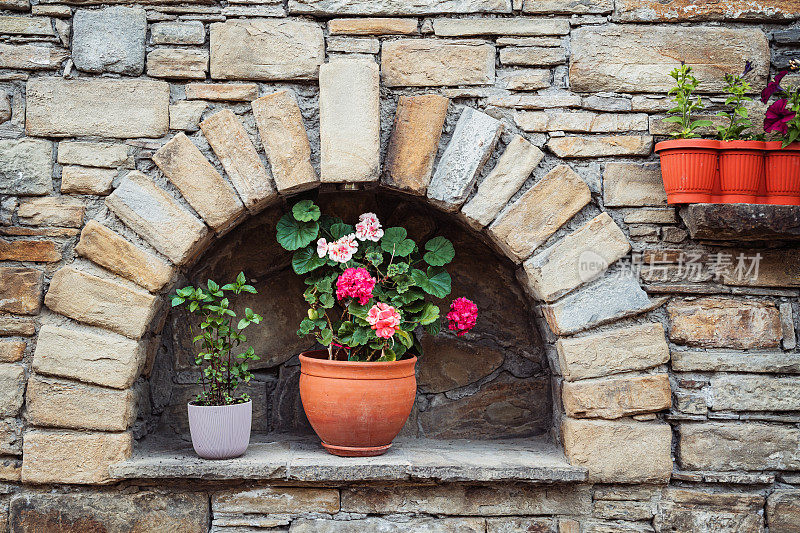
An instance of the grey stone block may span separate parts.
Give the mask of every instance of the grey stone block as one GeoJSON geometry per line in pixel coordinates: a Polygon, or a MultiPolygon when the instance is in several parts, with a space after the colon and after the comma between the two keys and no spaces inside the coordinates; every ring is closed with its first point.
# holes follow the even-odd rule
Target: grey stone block
{"type": "Polygon", "coordinates": [[[143,73],[145,57],[145,40],[147,23],[145,9],[138,7],[129,7],[115,6],[97,10],[78,10],[74,17],[73,28],[73,59],[77,68],[83,71],[96,73],[107,72],[132,75],[139,75],[143,73]]]}

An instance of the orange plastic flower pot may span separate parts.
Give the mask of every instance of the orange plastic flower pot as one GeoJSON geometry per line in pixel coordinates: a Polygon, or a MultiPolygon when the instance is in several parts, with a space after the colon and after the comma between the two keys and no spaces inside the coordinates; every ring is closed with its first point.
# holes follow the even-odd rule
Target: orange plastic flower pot
{"type": "Polygon", "coordinates": [[[784,205],[800,205],[800,143],[794,143],[785,148],[781,147],[781,141],[775,141],[766,143],[767,152],[766,157],[766,180],[767,202],[771,204],[784,205]]]}
{"type": "Polygon", "coordinates": [[[720,141],[704,139],[677,139],[661,142],[656,145],[655,150],[659,155],[661,162],[662,177],[669,204],[694,203],[705,203],[710,201],[715,176],[718,168],[719,150],[720,141]]]}
{"type": "Polygon", "coordinates": [[[755,203],[761,182],[765,179],[765,155],[766,143],[759,141],[725,141],[720,143],[719,161],[720,175],[721,201],[725,203],[755,203]]]}
{"type": "Polygon", "coordinates": [[[330,361],[326,349],[302,353],[299,357],[301,365],[300,394],[304,410],[314,430],[322,441],[322,445],[332,454],[342,456],[375,456],[385,453],[408,419],[416,397],[415,358],[391,362],[364,362],[330,361]]]}

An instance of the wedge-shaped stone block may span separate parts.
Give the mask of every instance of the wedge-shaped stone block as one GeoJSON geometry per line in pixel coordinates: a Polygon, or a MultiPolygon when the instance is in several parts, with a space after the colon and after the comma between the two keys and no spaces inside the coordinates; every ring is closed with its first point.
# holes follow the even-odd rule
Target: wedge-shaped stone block
{"type": "Polygon", "coordinates": [[[378,65],[370,59],[336,58],[325,64],[320,70],[320,104],[321,182],[355,182],[376,181],[379,176],[380,154],[380,98],[378,65]]]}
{"type": "Polygon", "coordinates": [[[354,0],[290,0],[289,5],[290,13],[321,15],[363,15],[400,16],[432,14],[457,13],[511,13],[511,0],[354,0]]]}
{"type": "Polygon", "coordinates": [[[160,188],[148,177],[136,170],[126,176],[115,191],[106,200],[107,207],[128,226],[150,243],[153,247],[177,265],[181,265],[188,261],[198,246],[208,235],[208,228],[193,215],[178,204],[176,200],[160,188]]]}
{"type": "Polygon", "coordinates": [[[319,180],[311,162],[311,149],[303,119],[295,94],[290,90],[282,90],[262,97],[252,102],[253,113],[263,146],[271,167],[273,178],[279,192],[292,192],[313,187],[319,180]]]}
{"type": "Polygon", "coordinates": [[[25,369],[22,365],[8,364],[0,364],[0,419],[7,417],[13,418],[17,416],[23,403],[23,396],[25,384],[25,369]]]}
{"type": "Polygon", "coordinates": [[[29,378],[26,393],[27,416],[31,423],[38,426],[109,431],[125,431],[136,417],[134,395],[131,389],[119,390],[87,385],[72,381],[34,375],[29,378]]]}
{"type": "Polygon", "coordinates": [[[554,233],[585,206],[591,199],[589,187],[575,172],[565,165],[561,165],[555,168],[499,215],[489,229],[496,242],[518,263],[526,259],[554,233]]]}
{"type": "Polygon", "coordinates": [[[473,226],[481,228],[487,225],[492,221],[524,183],[544,157],[543,152],[519,135],[515,135],[487,177],[481,182],[475,195],[462,209],[462,213],[473,226]]]}
{"type": "Polygon", "coordinates": [[[608,275],[600,280],[565,297],[553,304],[547,305],[542,308],[546,321],[556,335],[571,335],[595,326],[612,322],[650,310],[653,305],[637,280],[626,273],[616,275],[608,275]]]}
{"type": "Polygon", "coordinates": [[[709,407],[716,411],[800,411],[800,377],[779,377],[759,375],[742,375],[716,374],[711,379],[709,390],[709,407]]]}
{"type": "Polygon", "coordinates": [[[389,87],[412,86],[429,87],[434,86],[489,85],[494,83],[495,73],[495,46],[483,41],[439,41],[427,39],[402,39],[395,41],[388,41],[383,44],[381,69],[384,84],[389,87]]]}
{"type": "Polygon", "coordinates": [[[325,513],[334,514],[340,511],[340,498],[338,489],[318,488],[284,487],[265,487],[248,490],[232,490],[214,493],[211,500],[211,508],[214,513],[248,513],[271,514],[325,513]]]}
{"type": "Polygon", "coordinates": [[[211,77],[215,79],[272,80],[307,79],[316,79],[325,57],[323,30],[316,22],[301,20],[287,20],[254,19],[250,20],[229,20],[225,22],[210,24],[211,77]]]}
{"type": "Polygon", "coordinates": [[[113,482],[108,473],[109,466],[129,458],[132,452],[133,438],[130,432],[119,433],[83,432],[56,430],[28,430],[24,436],[22,478],[25,483],[40,484],[54,483],[63,484],[101,484],[113,482]]]}
{"type": "MultiPolygon", "coordinates": [[[[247,209],[253,212],[259,211],[269,201],[276,197],[276,191],[258,154],[241,122],[231,110],[226,109],[216,113],[201,123],[200,126],[206,138],[240,196],[247,209]]],[[[176,152],[175,157],[181,156],[176,152]]]]}
{"type": "Polygon", "coordinates": [[[83,136],[93,136],[117,138],[133,138],[140,137],[157,138],[165,135],[168,130],[169,85],[163,81],[108,79],[103,78],[68,80],[52,77],[38,77],[28,81],[26,91],[26,130],[28,135],[60,137],[83,136]]]}
{"type": "Polygon", "coordinates": [[[563,158],[588,158],[622,156],[647,156],[651,154],[653,147],[653,140],[652,136],[619,135],[615,136],[576,136],[551,138],[547,145],[550,150],[557,156],[563,158]]]}
{"type": "Polygon", "coordinates": [[[575,418],[593,418],[614,419],[637,414],[660,411],[671,407],[671,392],[668,374],[656,374],[643,376],[633,376],[593,379],[563,383],[562,398],[567,416],[575,418]]]}
{"type": "Polygon", "coordinates": [[[502,130],[502,123],[486,114],[469,107],[465,107],[457,123],[452,137],[440,160],[429,185],[427,195],[434,203],[449,211],[455,211],[462,205],[470,193],[483,166],[490,156],[502,130]]]}
{"type": "Polygon", "coordinates": [[[100,330],[93,331],[86,329],[70,329],[48,325],[43,325],[40,330],[33,359],[32,368],[38,373],[69,378],[117,389],[125,389],[130,387],[137,377],[144,360],[144,352],[139,343],[123,336],[100,330]]]}
{"type": "Polygon", "coordinates": [[[435,94],[414,96],[400,96],[394,120],[393,130],[388,145],[384,163],[384,183],[390,187],[416,194],[425,194],[432,175],[433,167],[449,105],[449,99],[435,94]]]}
{"type": "Polygon", "coordinates": [[[134,168],[134,158],[129,152],[129,148],[126,144],[89,142],[81,141],[63,141],[58,144],[57,162],[62,165],[77,165],[91,167],[118,168],[134,168]]]}
{"type": "Polygon", "coordinates": [[[171,280],[174,270],[171,265],[154,255],[132,244],[115,232],[98,222],[93,220],[88,222],[82,231],[80,239],[75,249],[76,253],[153,292],[160,289],[171,280]]]}
{"type": "Polygon", "coordinates": [[[793,426],[763,424],[749,421],[745,423],[712,422],[692,424],[684,423],[679,428],[679,438],[680,464],[684,470],[708,470],[726,472],[741,470],[749,471],[772,470],[800,470],[800,429],[793,426]]]}
{"type": "Polygon", "coordinates": [[[106,328],[133,339],[138,339],[143,336],[153,318],[158,299],[144,290],[133,289],[116,281],[112,281],[82,272],[70,266],[61,269],[54,274],[48,291],[45,297],[45,304],[53,311],[81,322],[106,328]]]}
{"type": "Polygon", "coordinates": [[[152,159],[192,206],[212,228],[219,232],[223,232],[235,224],[244,211],[244,207],[233,189],[222,177],[189,138],[183,133],[179,133],[153,154],[152,159]]]}
{"type": "Polygon", "coordinates": [[[615,329],[587,336],[559,339],[556,344],[561,372],[565,380],[570,381],[591,378],[656,367],[669,361],[670,355],[663,328],[660,323],[648,323],[629,327],[615,329]]]}
{"type": "Polygon", "coordinates": [[[524,263],[524,270],[530,290],[535,297],[546,302],[552,302],[576,288],[595,279],[603,274],[610,265],[627,254],[631,248],[626,236],[607,213],[602,213],[552,246],[535,255],[524,263]]]}
{"type": "Polygon", "coordinates": [[[567,457],[573,465],[579,465],[587,468],[590,481],[606,483],[665,483],[669,481],[673,470],[671,454],[672,430],[668,424],[659,422],[588,420],[565,418],[562,423],[562,436],[567,457]]]}

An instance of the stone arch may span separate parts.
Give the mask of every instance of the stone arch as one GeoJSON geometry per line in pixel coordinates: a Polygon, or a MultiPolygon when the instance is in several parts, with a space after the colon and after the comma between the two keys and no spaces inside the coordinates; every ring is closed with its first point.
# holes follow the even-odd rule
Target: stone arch
{"type": "MultiPolygon", "coordinates": [[[[109,483],[108,466],[129,456],[134,442],[130,427],[135,416],[131,385],[146,368],[154,337],[164,323],[167,293],[178,269],[188,267],[213,241],[265,207],[312,188],[324,186],[379,186],[424,198],[436,208],[457,215],[519,267],[519,278],[537,301],[555,347],[564,390],[577,393],[562,406],[561,434],[568,460],[588,469],[590,480],[604,482],[666,482],[672,471],[670,426],[658,421],[617,420],[622,416],[651,413],[665,408],[663,395],[619,402],[614,412],[605,412],[593,403],[593,395],[607,394],[606,389],[594,390],[591,382],[572,383],[574,379],[595,378],[658,367],[669,359],[662,325],[651,323],[594,331],[600,326],[649,312],[663,302],[650,300],[635,277],[611,275],[608,268],[631,250],[624,233],[604,210],[564,237],[556,232],[592,202],[589,187],[569,165],[558,165],[525,192],[520,189],[542,158],[542,152],[520,136],[513,137],[489,173],[474,190],[480,170],[495,150],[503,122],[468,106],[461,112],[450,140],[434,166],[449,100],[433,94],[400,97],[382,169],[380,165],[379,77],[377,63],[355,59],[335,59],[322,66],[320,74],[320,117],[321,171],[318,177],[311,160],[311,148],[298,104],[290,90],[262,96],[251,104],[272,177],[238,117],[228,109],[217,112],[202,123],[202,133],[228,176],[226,181],[186,134],[179,133],[154,152],[153,160],[191,209],[141,171],[131,170],[105,202],[108,210],[167,260],[149,252],[97,221],[87,222],[76,250],[80,256],[121,278],[115,280],[69,264],[55,273],[44,300],[55,314],[111,332],[103,335],[52,325],[43,326],[39,334],[28,395],[29,413],[34,426],[66,427],[76,431],[29,430],[24,437],[23,482],[109,483]],[[91,386],[60,391],[67,413],[49,414],[36,401],[61,386],[58,378],[76,379],[108,388],[94,396],[91,386]],[[70,416],[69,395],[89,397],[100,415],[75,416],[67,426],[50,418],[70,416]],[[54,451],[83,448],[88,458],[78,463],[54,451]],[[632,444],[649,452],[632,456],[625,452],[632,444]],[[86,364],[95,367],[87,378],[86,364]]],[[[639,393],[637,380],[658,380],[670,401],[667,374],[651,374],[615,383],[627,398],[639,393]]]]}

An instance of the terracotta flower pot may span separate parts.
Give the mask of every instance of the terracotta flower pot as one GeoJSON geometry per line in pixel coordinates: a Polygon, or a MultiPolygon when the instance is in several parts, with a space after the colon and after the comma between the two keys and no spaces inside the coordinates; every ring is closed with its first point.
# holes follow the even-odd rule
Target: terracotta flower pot
{"type": "Polygon", "coordinates": [[[244,403],[224,406],[201,406],[188,404],[188,411],[190,431],[194,450],[202,459],[228,459],[238,457],[244,454],[249,444],[252,418],[252,401],[244,403]]]}
{"type": "Polygon", "coordinates": [[[725,203],[755,203],[760,186],[765,177],[765,155],[766,143],[759,141],[722,141],[720,145],[719,165],[720,169],[721,200],[725,203]]]}
{"type": "Polygon", "coordinates": [[[800,142],[794,143],[785,148],[781,147],[781,141],[766,142],[767,153],[766,158],[766,180],[767,202],[771,204],[788,205],[800,205],[800,142]]]}
{"type": "Polygon", "coordinates": [[[716,140],[700,139],[677,139],[656,143],[655,151],[660,155],[663,181],[669,204],[690,203],[702,203],[710,201],[715,176],[718,166],[718,151],[720,143],[716,140]]]}
{"type": "Polygon", "coordinates": [[[301,353],[300,395],[305,412],[314,430],[322,441],[322,445],[332,454],[342,456],[377,456],[386,452],[410,415],[416,395],[415,358],[391,362],[364,362],[330,361],[326,349],[301,353]]]}

